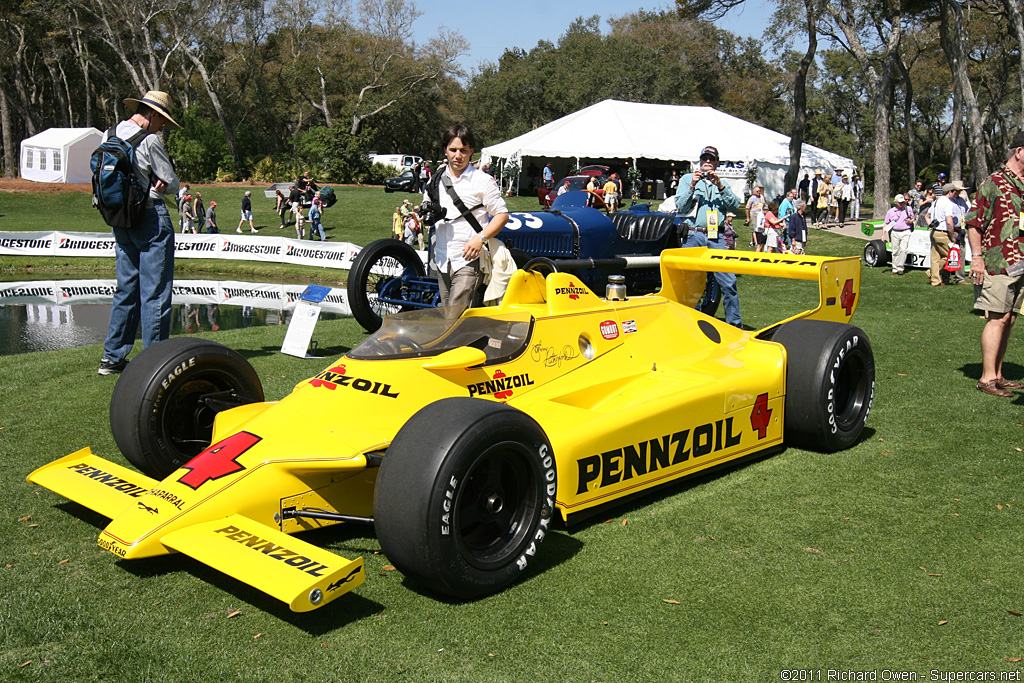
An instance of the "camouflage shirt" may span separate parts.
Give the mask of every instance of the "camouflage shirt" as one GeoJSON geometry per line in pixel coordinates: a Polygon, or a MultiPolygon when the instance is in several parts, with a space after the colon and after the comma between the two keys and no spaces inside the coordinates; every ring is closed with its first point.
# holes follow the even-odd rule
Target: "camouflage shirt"
{"type": "Polygon", "coordinates": [[[1024,236],[1021,232],[1021,216],[1024,209],[1024,182],[1004,165],[981,183],[975,198],[975,205],[966,217],[966,225],[979,231],[981,235],[981,245],[987,271],[991,274],[1003,273],[1010,266],[1024,260],[1024,236]]]}

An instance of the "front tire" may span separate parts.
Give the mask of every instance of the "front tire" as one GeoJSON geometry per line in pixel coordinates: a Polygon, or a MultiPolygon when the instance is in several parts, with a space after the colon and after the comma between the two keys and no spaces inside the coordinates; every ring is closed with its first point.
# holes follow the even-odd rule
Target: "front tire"
{"type": "Polygon", "coordinates": [[[866,334],[855,326],[833,322],[809,320],[795,320],[780,326],[771,339],[783,345],[787,352],[786,396],[785,401],[785,440],[807,448],[829,452],[848,448],[856,442],[864,428],[874,398],[875,372],[872,349],[866,334]]]}
{"type": "Polygon", "coordinates": [[[374,521],[383,552],[400,571],[429,589],[466,600],[498,592],[517,579],[536,554],[553,518],[556,487],[556,469],[550,445],[541,427],[525,413],[500,403],[462,397],[438,400],[417,412],[401,429],[385,455],[375,484],[374,521]]]}
{"type": "Polygon", "coordinates": [[[400,286],[400,279],[409,276],[422,277],[426,274],[423,264],[415,250],[402,241],[393,239],[381,239],[370,243],[358,253],[351,267],[346,287],[350,308],[353,316],[366,331],[371,333],[380,328],[383,316],[405,310],[401,305],[378,302],[378,297],[384,288],[392,289],[399,295],[406,294],[406,288],[400,286]]]}
{"type": "Polygon", "coordinates": [[[189,337],[175,337],[147,347],[130,362],[119,378],[111,397],[110,420],[112,435],[123,455],[142,472],[161,480],[210,445],[215,414],[228,407],[263,401],[264,395],[259,377],[248,361],[234,350],[215,342],[189,337]]]}
{"type": "Polygon", "coordinates": [[[881,240],[872,240],[865,245],[863,257],[865,265],[869,267],[881,267],[887,265],[890,259],[890,255],[885,246],[885,242],[881,240]]]}

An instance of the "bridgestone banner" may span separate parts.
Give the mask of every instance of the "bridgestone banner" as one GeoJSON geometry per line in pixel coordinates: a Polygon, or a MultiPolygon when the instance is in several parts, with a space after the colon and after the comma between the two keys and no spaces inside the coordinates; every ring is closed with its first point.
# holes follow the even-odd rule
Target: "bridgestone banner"
{"type": "MultiPolygon", "coordinates": [[[[55,245],[57,233],[51,232],[0,232],[0,254],[9,255],[42,255],[51,256],[55,255],[55,245]]],[[[83,237],[97,236],[97,234],[83,234],[83,237]]]]}
{"type": "MultiPolygon", "coordinates": [[[[175,258],[197,258],[286,263],[348,270],[361,247],[350,243],[317,242],[280,237],[216,234],[175,234],[175,258]]],[[[0,255],[110,257],[115,257],[113,234],[108,233],[29,232],[0,232],[0,255]]]]}
{"type": "Polygon", "coordinates": [[[54,255],[61,256],[106,257],[115,257],[114,245],[115,241],[113,235],[104,233],[77,233],[55,232],[53,237],[55,245],[54,255]]]}
{"type": "MultiPolygon", "coordinates": [[[[232,305],[282,311],[293,310],[307,285],[203,280],[175,280],[172,289],[172,303],[199,305],[232,305]]],[[[60,305],[102,303],[111,303],[116,286],[116,280],[97,280],[27,281],[0,283],[0,305],[29,304],[56,304],[60,305]]],[[[320,305],[322,311],[346,315],[352,315],[344,289],[332,288],[320,305]]]]}

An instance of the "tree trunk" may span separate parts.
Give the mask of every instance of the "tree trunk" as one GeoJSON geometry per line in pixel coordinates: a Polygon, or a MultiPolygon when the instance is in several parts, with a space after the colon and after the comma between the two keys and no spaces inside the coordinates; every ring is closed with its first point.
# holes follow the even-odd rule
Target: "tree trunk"
{"type": "Polygon", "coordinates": [[[1015,125],[1024,130],[1024,22],[1017,0],[1002,0],[1007,15],[1010,32],[1016,40],[1018,48],[1018,72],[1020,87],[1019,91],[1022,98],[1022,105],[1018,112],[1018,120],[1015,125]]]}
{"type": "MultiPolygon", "coordinates": [[[[972,185],[977,187],[977,183],[989,175],[982,117],[970,79],[967,67],[967,30],[964,24],[963,8],[957,0],[941,0],[943,11],[940,26],[940,37],[950,65],[950,69],[954,84],[954,100],[960,94],[960,110],[966,120],[966,126],[971,155],[972,185]],[[951,16],[952,22],[947,17],[947,10],[951,16]]],[[[955,173],[951,162],[950,181],[962,178],[962,168],[960,162],[959,147],[955,147],[957,167],[955,173]]],[[[955,111],[954,124],[958,120],[955,111]]],[[[957,131],[957,143],[960,136],[957,131]]]]}
{"type": "Polygon", "coordinates": [[[17,156],[15,152],[13,137],[6,93],[2,83],[0,83],[0,128],[2,128],[2,137],[4,152],[4,157],[5,177],[9,178],[13,178],[17,177],[17,156]]]}
{"type": "Polygon", "coordinates": [[[211,78],[204,64],[194,52],[183,44],[184,51],[199,73],[225,136],[236,170],[241,170],[242,166],[233,132],[227,119],[211,78]]]}
{"type": "Polygon", "coordinates": [[[320,85],[320,102],[319,106],[315,105],[324,115],[326,126],[330,128],[333,122],[328,104],[326,80],[322,70],[318,64],[315,68],[318,74],[320,85]]]}
{"type": "Polygon", "coordinates": [[[785,177],[784,186],[787,191],[798,186],[798,180],[801,164],[802,148],[806,127],[806,83],[809,67],[813,63],[816,50],[816,44],[817,32],[815,10],[813,6],[813,0],[804,0],[807,22],[808,48],[800,63],[794,79],[794,116],[789,148],[790,154],[790,162],[785,177]]]}
{"type": "Polygon", "coordinates": [[[917,179],[916,162],[916,139],[912,115],[913,95],[913,88],[909,70],[901,57],[897,57],[896,64],[900,71],[905,84],[904,111],[904,123],[907,132],[908,186],[913,188],[917,179]]]}
{"type": "Polygon", "coordinates": [[[963,153],[962,148],[962,97],[960,88],[954,84],[953,102],[952,107],[951,140],[950,160],[949,165],[949,180],[962,177],[962,157],[963,153]]]}
{"type": "Polygon", "coordinates": [[[888,28],[880,24],[875,26],[879,34],[887,38],[881,54],[881,73],[875,66],[874,55],[870,55],[861,42],[855,20],[856,14],[851,0],[826,3],[827,10],[835,23],[842,31],[847,41],[845,47],[857,60],[865,76],[868,86],[874,121],[875,132],[874,147],[875,177],[873,196],[873,218],[883,217],[888,208],[888,198],[891,194],[889,152],[890,136],[889,93],[891,86],[893,64],[896,58],[902,37],[902,13],[897,11],[890,17],[888,28]]]}
{"type": "Polygon", "coordinates": [[[888,199],[891,192],[890,164],[889,157],[891,116],[888,104],[892,66],[894,55],[890,54],[885,57],[881,74],[876,74],[872,80],[872,100],[875,128],[874,150],[875,176],[873,195],[873,218],[883,218],[888,209],[888,199]]]}

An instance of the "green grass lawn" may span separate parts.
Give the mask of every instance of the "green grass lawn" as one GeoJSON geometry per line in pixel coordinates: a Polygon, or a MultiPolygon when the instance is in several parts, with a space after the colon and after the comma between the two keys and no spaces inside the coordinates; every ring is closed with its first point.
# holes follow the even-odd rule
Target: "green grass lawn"
{"type": "MultiPolygon", "coordinates": [[[[896,279],[879,269],[863,271],[860,306],[853,320],[871,337],[877,366],[877,391],[865,438],[848,451],[826,455],[792,448],[700,481],[678,485],[608,512],[588,524],[551,533],[526,578],[498,595],[465,604],[424,594],[391,570],[370,529],[357,526],[328,529],[305,537],[344,556],[366,558],[367,584],[318,611],[296,616],[286,606],[183,556],[124,562],[95,545],[105,519],[24,480],[30,470],[82,447],[123,463],[110,435],[107,409],[114,378],[96,376],[99,346],[0,358],[0,539],[0,681],[778,681],[782,669],[834,670],[915,672],[926,681],[933,671],[1019,672],[1024,651],[1024,617],[1021,471],[1024,443],[1024,394],[1010,401],[978,393],[980,319],[972,313],[970,287],[931,288],[920,270],[896,279]]],[[[272,401],[328,364],[279,354],[285,329],[270,326],[205,335],[240,350],[254,364],[272,401]]],[[[744,322],[757,328],[816,304],[816,292],[805,283],[743,276],[739,285],[744,322]]],[[[375,215],[399,196],[343,187],[340,200],[363,206],[359,220],[344,214],[336,234],[386,234],[390,218],[375,215]]],[[[321,322],[314,336],[330,355],[339,355],[365,337],[353,320],[321,322]]],[[[814,232],[808,249],[814,254],[857,255],[863,241],[814,232]]],[[[1020,380],[1024,375],[1016,338],[1012,340],[1005,374],[1020,380]]],[[[10,213],[10,197],[0,196],[0,214],[10,213]]]]}

